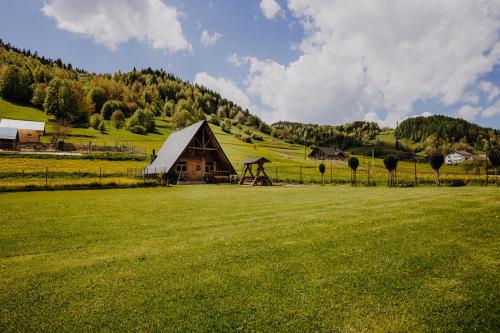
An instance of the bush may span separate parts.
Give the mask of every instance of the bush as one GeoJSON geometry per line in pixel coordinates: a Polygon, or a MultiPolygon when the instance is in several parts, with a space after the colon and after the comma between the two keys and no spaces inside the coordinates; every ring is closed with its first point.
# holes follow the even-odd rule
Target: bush
{"type": "Polygon", "coordinates": [[[241,140],[244,142],[248,143],[252,143],[252,138],[248,135],[244,134],[241,136],[241,140]]]}
{"type": "Polygon", "coordinates": [[[234,135],[237,139],[241,139],[242,135],[241,133],[235,133],[234,135]]]}
{"type": "MultiPolygon", "coordinates": [[[[137,109],[129,120],[128,123],[128,128],[134,133],[137,133],[137,132],[132,131],[132,128],[134,128],[138,126],[143,128],[145,132],[154,132],[155,128],[155,120],[154,116],[151,111],[141,109],[137,109]]],[[[139,134],[145,134],[143,133],[138,133],[139,134]]]]}
{"type": "Polygon", "coordinates": [[[91,127],[97,130],[98,129],[102,121],[102,118],[100,114],[96,113],[95,112],[90,118],[89,122],[91,127]]]}
{"type": "Polygon", "coordinates": [[[251,137],[252,137],[252,139],[260,141],[263,141],[263,137],[261,135],[254,133],[253,133],[251,137]]]}
{"type": "Polygon", "coordinates": [[[101,109],[101,115],[104,119],[109,120],[114,112],[120,108],[120,102],[115,100],[109,100],[105,102],[101,109]]]}
{"type": "Polygon", "coordinates": [[[112,122],[115,128],[119,129],[123,127],[125,121],[125,117],[122,111],[118,110],[117,110],[115,111],[114,111],[111,117],[112,122]]]}
{"type": "Polygon", "coordinates": [[[227,118],[225,118],[223,122],[222,122],[220,126],[223,132],[230,133],[231,133],[231,126],[232,128],[231,121],[227,118]]]}
{"type": "Polygon", "coordinates": [[[237,124],[237,128],[241,130],[243,130],[243,125],[239,124],[237,124]]]}
{"type": "Polygon", "coordinates": [[[129,127],[129,130],[133,133],[137,134],[144,135],[147,133],[146,130],[143,126],[139,125],[133,125],[135,126],[129,127]]]}
{"type": "Polygon", "coordinates": [[[191,114],[186,110],[183,109],[178,111],[173,115],[172,120],[176,128],[183,128],[190,125],[194,122],[194,120],[191,114]]]}
{"type": "Polygon", "coordinates": [[[248,129],[245,129],[244,132],[246,135],[251,136],[252,135],[252,131],[248,129]]]}

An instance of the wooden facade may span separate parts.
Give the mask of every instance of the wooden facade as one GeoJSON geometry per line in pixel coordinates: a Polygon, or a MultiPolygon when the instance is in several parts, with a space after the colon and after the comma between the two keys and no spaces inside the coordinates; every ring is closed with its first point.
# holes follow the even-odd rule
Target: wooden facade
{"type": "Polygon", "coordinates": [[[16,128],[18,135],[18,143],[37,143],[41,141],[41,137],[45,134],[45,123],[43,122],[29,121],[13,119],[0,119],[0,127],[5,128],[16,128]]]}
{"type": "Polygon", "coordinates": [[[341,150],[336,148],[324,147],[315,147],[309,155],[309,157],[314,159],[321,160],[343,160],[346,158],[346,154],[341,150]]]}
{"type": "Polygon", "coordinates": [[[212,183],[229,182],[231,178],[236,172],[206,121],[201,121],[182,130],[172,133],[166,141],[154,159],[145,170],[145,175],[151,175],[166,174],[167,178],[172,182],[201,183],[212,183]]]}

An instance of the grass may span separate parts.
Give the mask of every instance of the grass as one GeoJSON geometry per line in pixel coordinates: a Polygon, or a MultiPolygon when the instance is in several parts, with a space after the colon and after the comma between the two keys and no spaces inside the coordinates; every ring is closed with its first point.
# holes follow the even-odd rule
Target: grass
{"type": "Polygon", "coordinates": [[[500,191],[490,187],[398,189],[307,186],[260,188],[206,185],[148,189],[19,193],[0,194],[0,331],[85,331],[94,330],[129,331],[331,331],[413,332],[424,331],[499,331],[499,239],[500,191]]]}

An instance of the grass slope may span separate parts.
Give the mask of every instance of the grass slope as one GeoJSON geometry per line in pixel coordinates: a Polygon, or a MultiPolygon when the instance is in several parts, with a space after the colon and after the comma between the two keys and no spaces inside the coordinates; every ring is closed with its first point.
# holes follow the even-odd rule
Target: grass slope
{"type": "Polygon", "coordinates": [[[182,331],[362,331],[385,332],[448,331],[497,331],[499,326],[498,307],[500,284],[498,280],[500,193],[496,188],[433,188],[403,189],[332,187],[287,187],[257,188],[207,185],[157,189],[118,190],[1,194],[0,207],[0,331],[68,331],[109,330],[114,331],[149,330],[182,331]]]}

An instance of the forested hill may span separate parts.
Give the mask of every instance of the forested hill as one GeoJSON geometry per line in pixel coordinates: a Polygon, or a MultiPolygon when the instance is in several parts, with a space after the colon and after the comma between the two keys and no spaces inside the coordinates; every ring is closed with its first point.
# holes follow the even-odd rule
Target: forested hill
{"type": "Polygon", "coordinates": [[[435,116],[409,118],[400,123],[395,130],[395,136],[400,139],[407,139],[413,142],[423,142],[430,138],[443,141],[447,143],[458,143],[458,142],[472,146],[479,150],[485,150],[485,146],[493,145],[497,145],[500,131],[495,129],[482,127],[464,120],[441,115],[433,115],[435,116]]]}
{"type": "Polygon", "coordinates": [[[303,144],[311,146],[336,146],[344,149],[353,146],[359,146],[370,143],[380,133],[380,129],[377,123],[373,122],[357,121],[355,122],[337,126],[309,124],[305,124],[294,122],[278,122],[271,125],[272,129],[272,135],[282,139],[290,143],[294,143],[303,144]]]}
{"type": "Polygon", "coordinates": [[[64,64],[60,59],[54,60],[41,57],[35,52],[20,50],[0,41],[0,96],[11,101],[34,105],[60,121],[76,126],[99,126],[103,119],[112,119],[116,125],[124,127],[134,132],[154,132],[154,117],[171,117],[176,126],[183,127],[204,118],[216,123],[220,120],[227,118],[249,126],[269,131],[269,127],[257,117],[233,102],[223,98],[217,93],[198,85],[183,81],[173,75],[162,70],[145,69],[111,74],[96,74],[75,68],[70,64],[64,64]]]}

